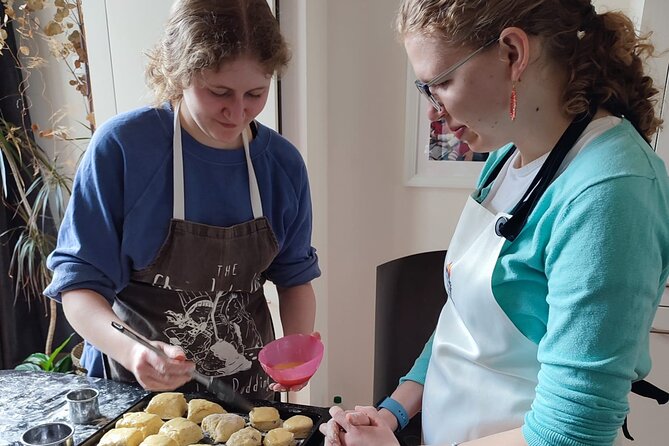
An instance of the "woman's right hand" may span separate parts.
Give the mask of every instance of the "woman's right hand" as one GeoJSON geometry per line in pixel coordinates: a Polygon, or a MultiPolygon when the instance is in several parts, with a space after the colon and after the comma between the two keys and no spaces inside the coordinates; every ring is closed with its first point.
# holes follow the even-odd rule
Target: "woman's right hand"
{"type": "Polygon", "coordinates": [[[191,380],[195,366],[193,362],[187,361],[183,350],[179,347],[156,341],[151,341],[153,345],[165,353],[167,357],[162,356],[138,343],[134,344],[130,352],[128,370],[132,372],[140,385],[146,390],[155,391],[170,391],[182,386],[191,380]]]}
{"type": "Polygon", "coordinates": [[[167,358],[161,356],[121,333],[111,326],[111,322],[123,323],[113,311],[111,304],[101,295],[93,290],[83,289],[69,290],[62,293],[62,299],[63,309],[68,320],[72,326],[83,338],[110,357],[117,361],[134,375],[140,385],[147,390],[156,391],[162,391],[173,390],[190,381],[195,367],[193,362],[187,361],[183,349],[158,341],[149,341],[155,346],[166,354],[167,358]]]}

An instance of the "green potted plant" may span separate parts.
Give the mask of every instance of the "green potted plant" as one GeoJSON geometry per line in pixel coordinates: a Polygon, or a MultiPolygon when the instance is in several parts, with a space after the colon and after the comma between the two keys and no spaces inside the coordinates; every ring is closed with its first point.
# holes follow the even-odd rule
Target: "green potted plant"
{"type": "Polygon", "coordinates": [[[73,371],[73,362],[71,354],[60,355],[63,349],[65,348],[72,338],[74,334],[72,334],[49,355],[42,353],[34,353],[28,356],[22,363],[15,367],[15,370],[32,371],[44,371],[51,372],[68,373],[73,371]]]}

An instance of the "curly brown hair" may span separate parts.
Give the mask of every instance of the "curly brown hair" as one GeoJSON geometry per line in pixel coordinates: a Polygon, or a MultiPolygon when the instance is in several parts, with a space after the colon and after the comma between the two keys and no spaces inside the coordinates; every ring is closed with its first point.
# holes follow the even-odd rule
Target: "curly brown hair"
{"type": "Polygon", "coordinates": [[[279,29],[279,25],[266,0],[177,0],[173,6],[162,38],[155,48],[148,52],[149,62],[146,69],[147,82],[153,91],[156,105],[166,101],[173,102],[181,98],[184,89],[191,85],[193,78],[204,70],[218,68],[223,64],[244,56],[256,57],[269,74],[280,73],[290,60],[290,52],[279,29]]]}
{"type": "Polygon", "coordinates": [[[519,27],[530,35],[539,36],[543,39],[546,53],[556,66],[565,66],[568,80],[563,92],[563,108],[566,115],[573,116],[587,110],[591,100],[616,115],[625,116],[649,142],[663,121],[654,113],[659,91],[644,70],[645,61],[654,54],[654,48],[647,35],[638,35],[631,20],[620,12],[597,13],[589,0],[403,0],[396,18],[396,28],[400,38],[413,34],[437,37],[444,40],[448,45],[479,47],[500,35],[501,31],[508,27],[519,27]]]}

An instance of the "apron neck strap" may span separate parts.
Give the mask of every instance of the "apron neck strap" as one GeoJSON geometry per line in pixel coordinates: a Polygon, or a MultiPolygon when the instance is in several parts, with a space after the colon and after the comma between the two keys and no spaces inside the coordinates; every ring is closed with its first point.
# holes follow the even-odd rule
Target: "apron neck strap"
{"type": "MultiPolygon", "coordinates": [[[[185,220],[185,196],[183,160],[182,135],[179,115],[181,103],[179,100],[174,107],[173,155],[173,178],[174,182],[173,199],[173,219],[185,220]]],[[[249,132],[249,128],[244,128],[242,132],[242,138],[248,172],[249,188],[254,219],[259,218],[263,216],[262,202],[256,177],[250,154],[249,132]]]]}
{"type": "Polygon", "coordinates": [[[247,168],[248,172],[249,186],[253,215],[255,219],[262,217],[263,215],[262,203],[254,168],[250,154],[249,133],[249,128],[244,128],[242,131],[242,138],[246,159],[247,168]]]}
{"type": "Polygon", "coordinates": [[[494,168],[488,176],[483,184],[480,188],[480,190],[484,189],[490,185],[497,177],[506,163],[511,157],[515,152],[517,146],[513,145],[509,149],[505,155],[499,160],[494,168]]]}
{"type": "Polygon", "coordinates": [[[589,110],[576,116],[557,142],[521,199],[512,210],[510,218],[500,217],[495,226],[495,232],[510,241],[515,240],[525,224],[530,214],[543,194],[552,182],[566,156],[591,121],[597,110],[597,105],[591,100],[589,110]]]}
{"type": "Polygon", "coordinates": [[[173,179],[174,183],[173,190],[173,219],[185,220],[184,186],[183,163],[182,137],[181,132],[180,118],[179,118],[181,102],[179,100],[174,107],[174,120],[173,143],[173,179]]]}

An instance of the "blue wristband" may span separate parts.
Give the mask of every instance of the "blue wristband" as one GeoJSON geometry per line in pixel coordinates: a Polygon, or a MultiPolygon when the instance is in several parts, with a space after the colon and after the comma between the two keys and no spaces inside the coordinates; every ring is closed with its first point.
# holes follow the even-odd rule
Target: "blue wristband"
{"type": "Polygon", "coordinates": [[[379,409],[384,408],[390,412],[394,415],[398,422],[398,427],[396,431],[397,432],[405,428],[409,422],[409,417],[405,409],[399,402],[394,399],[390,397],[386,397],[378,406],[379,409]]]}

